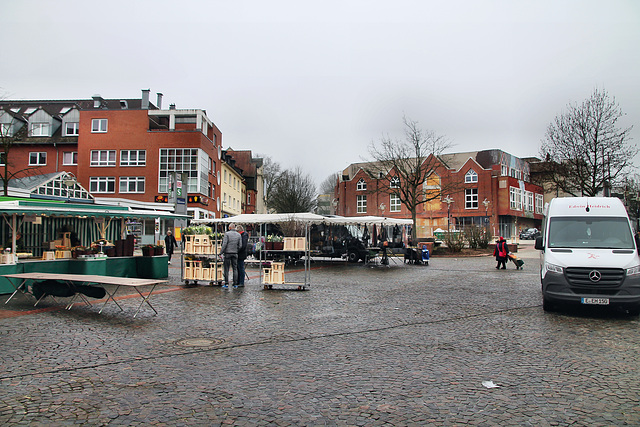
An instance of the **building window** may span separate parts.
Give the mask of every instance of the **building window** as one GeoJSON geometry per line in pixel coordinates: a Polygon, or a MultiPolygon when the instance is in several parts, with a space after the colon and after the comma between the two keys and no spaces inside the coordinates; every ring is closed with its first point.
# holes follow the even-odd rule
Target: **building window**
{"type": "Polygon", "coordinates": [[[116,166],[116,150],[91,150],[91,159],[90,166],[97,166],[101,167],[106,166],[116,166]]]}
{"type": "Polygon", "coordinates": [[[521,211],[522,209],[522,192],[520,188],[514,187],[510,187],[510,207],[512,210],[516,210],[521,211]]]}
{"type": "Polygon", "coordinates": [[[105,133],[107,132],[108,124],[108,120],[106,119],[92,119],[92,133],[105,133]]]}
{"type": "Polygon", "coordinates": [[[115,177],[90,177],[90,193],[115,193],[115,177]]]}
{"type": "Polygon", "coordinates": [[[41,166],[46,165],[47,161],[47,153],[45,152],[33,152],[29,153],[29,166],[41,166]]]}
{"type": "Polygon", "coordinates": [[[357,198],[357,213],[366,213],[367,209],[367,196],[365,195],[358,195],[357,198]]]}
{"type": "Polygon", "coordinates": [[[67,122],[65,125],[65,136],[78,136],[79,134],[79,123],[77,122],[67,122]]]}
{"type": "Polygon", "coordinates": [[[5,137],[9,137],[14,136],[11,134],[13,134],[11,125],[7,123],[4,123],[0,124],[0,136],[5,137]]]}
{"type": "Polygon", "coordinates": [[[119,193],[145,193],[145,177],[120,177],[119,184],[119,193]]]}
{"type": "Polygon", "coordinates": [[[395,176],[397,177],[392,177],[390,181],[390,188],[400,188],[400,181],[399,177],[395,176]]]}
{"type": "Polygon", "coordinates": [[[525,194],[523,202],[524,202],[524,210],[528,212],[533,212],[534,210],[534,193],[526,190],[525,194]]]}
{"type": "Polygon", "coordinates": [[[30,136],[36,137],[41,136],[50,136],[49,133],[49,123],[32,123],[31,125],[30,132],[30,136]]]}
{"type": "Polygon", "coordinates": [[[179,179],[181,173],[187,174],[187,182],[182,184],[187,186],[188,194],[201,193],[207,189],[208,183],[207,165],[206,158],[209,158],[204,151],[199,149],[177,148],[171,149],[161,149],[160,154],[159,177],[158,192],[163,193],[168,192],[169,174],[174,172],[179,179]]]}
{"type": "Polygon", "coordinates": [[[367,183],[361,178],[357,183],[356,191],[363,191],[367,189],[367,183]]]}
{"type": "Polygon", "coordinates": [[[503,164],[501,164],[501,176],[508,176],[509,174],[509,169],[507,165],[503,164]]]}
{"type": "Polygon", "coordinates": [[[5,166],[5,162],[6,154],[5,152],[0,152],[0,166],[5,166]]]}
{"type": "Polygon", "coordinates": [[[120,162],[120,166],[146,166],[146,150],[121,150],[120,162]]]}
{"type": "Polygon", "coordinates": [[[465,209],[478,209],[478,190],[477,188],[474,188],[470,189],[465,189],[465,209]]]}
{"type": "Polygon", "coordinates": [[[511,168],[511,177],[515,178],[519,180],[522,179],[522,171],[519,170],[514,168],[511,168]]]}
{"type": "Polygon", "coordinates": [[[77,159],[78,153],[76,152],[63,152],[63,165],[77,165],[77,159]]]}
{"type": "Polygon", "coordinates": [[[391,194],[390,197],[390,212],[400,212],[401,210],[401,203],[400,198],[398,194],[391,194]]]}
{"type": "Polygon", "coordinates": [[[471,169],[466,173],[465,178],[465,183],[477,183],[478,181],[478,176],[476,172],[473,170],[471,169]]]}
{"type": "Polygon", "coordinates": [[[543,212],[544,198],[542,194],[535,194],[535,213],[538,214],[542,214],[543,212]]]}

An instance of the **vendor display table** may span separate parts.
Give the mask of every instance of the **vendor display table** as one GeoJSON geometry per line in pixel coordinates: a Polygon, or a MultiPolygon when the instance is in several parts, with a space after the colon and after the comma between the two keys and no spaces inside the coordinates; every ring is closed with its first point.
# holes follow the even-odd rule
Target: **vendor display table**
{"type": "Polygon", "coordinates": [[[0,265],[0,294],[11,294],[14,290],[13,285],[2,275],[21,273],[35,273],[78,274],[88,274],[121,277],[126,277],[152,279],[163,279],[168,277],[168,262],[167,255],[162,256],[144,257],[140,256],[128,257],[110,257],[46,260],[21,260],[15,264],[0,265]]]}

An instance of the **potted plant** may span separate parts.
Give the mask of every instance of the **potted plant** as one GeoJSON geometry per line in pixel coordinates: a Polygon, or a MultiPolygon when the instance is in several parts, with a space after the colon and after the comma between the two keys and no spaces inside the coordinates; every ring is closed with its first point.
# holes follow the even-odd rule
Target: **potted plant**
{"type": "Polygon", "coordinates": [[[268,250],[281,250],[284,248],[283,237],[278,235],[268,235],[267,237],[266,248],[268,250]]]}
{"type": "Polygon", "coordinates": [[[83,246],[76,246],[71,249],[72,258],[78,258],[78,256],[86,254],[87,248],[83,246]]]}
{"type": "Polygon", "coordinates": [[[165,254],[164,253],[164,246],[160,245],[155,245],[154,248],[154,255],[156,256],[165,254]]]}
{"type": "Polygon", "coordinates": [[[154,245],[149,244],[141,247],[142,252],[143,256],[151,256],[155,255],[155,252],[154,245]]]}

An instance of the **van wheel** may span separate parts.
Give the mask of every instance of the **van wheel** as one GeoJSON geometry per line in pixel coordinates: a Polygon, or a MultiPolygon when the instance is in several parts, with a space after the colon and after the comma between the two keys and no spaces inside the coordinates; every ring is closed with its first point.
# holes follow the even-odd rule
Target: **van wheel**
{"type": "Polygon", "coordinates": [[[347,256],[347,261],[353,263],[358,262],[359,258],[359,255],[355,252],[349,252],[347,256]]]}
{"type": "Polygon", "coordinates": [[[556,310],[554,305],[549,301],[545,298],[543,296],[543,310],[546,312],[553,312],[556,310]]]}

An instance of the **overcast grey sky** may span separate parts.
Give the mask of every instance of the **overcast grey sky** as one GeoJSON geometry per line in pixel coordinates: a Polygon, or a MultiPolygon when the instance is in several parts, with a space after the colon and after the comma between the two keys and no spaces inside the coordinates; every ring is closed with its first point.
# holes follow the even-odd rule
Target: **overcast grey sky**
{"type": "Polygon", "coordinates": [[[597,88],[608,91],[626,114],[622,126],[635,126],[632,135],[637,145],[640,134],[640,0],[514,1],[408,1],[275,1],[172,1],[0,0],[0,36],[4,46],[0,68],[0,96],[11,99],[61,99],[88,98],[97,93],[106,98],[138,98],[145,87],[164,94],[163,106],[203,109],[222,131],[224,148],[248,149],[271,157],[285,168],[300,166],[318,182],[353,163],[368,159],[368,146],[385,135],[401,138],[403,114],[452,141],[455,152],[499,148],[521,157],[537,155],[547,125],[571,103],[583,102],[597,88]]]}

